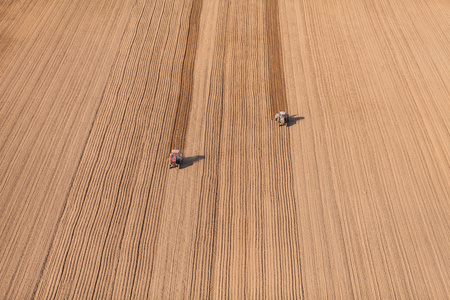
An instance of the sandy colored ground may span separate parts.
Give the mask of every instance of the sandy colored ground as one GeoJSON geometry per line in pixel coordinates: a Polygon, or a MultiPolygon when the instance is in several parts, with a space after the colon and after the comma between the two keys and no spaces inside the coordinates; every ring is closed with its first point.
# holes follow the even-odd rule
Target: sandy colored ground
{"type": "Polygon", "coordinates": [[[124,299],[285,298],[450,299],[450,18],[450,3],[446,0],[315,1],[305,0],[152,0],[6,0],[0,2],[0,275],[0,299],[99,298],[124,299]],[[171,148],[181,148],[186,159],[182,169],[169,170],[167,158],[171,148]],[[292,116],[289,126],[278,127],[272,119],[274,112],[286,109],[292,116]]]}

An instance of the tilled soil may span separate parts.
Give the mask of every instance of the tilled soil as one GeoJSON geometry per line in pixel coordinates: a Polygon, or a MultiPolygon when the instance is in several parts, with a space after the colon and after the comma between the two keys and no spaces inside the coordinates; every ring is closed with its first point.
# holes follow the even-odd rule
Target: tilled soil
{"type": "Polygon", "coordinates": [[[450,121],[450,5],[447,0],[411,1],[210,0],[91,0],[7,0],[0,3],[0,245],[0,298],[111,298],[115,299],[244,298],[385,298],[450,298],[450,121]],[[168,169],[168,155],[173,148],[182,150],[185,159],[181,169],[168,169]],[[288,126],[279,127],[272,116],[283,109],[291,115],[288,126]]]}

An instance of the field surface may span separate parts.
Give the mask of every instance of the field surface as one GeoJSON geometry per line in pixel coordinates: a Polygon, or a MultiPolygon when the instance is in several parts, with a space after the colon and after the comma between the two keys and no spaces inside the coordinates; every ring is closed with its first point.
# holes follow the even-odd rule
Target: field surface
{"type": "Polygon", "coordinates": [[[446,0],[105,0],[1,0],[0,13],[0,299],[58,298],[213,299],[293,299],[355,298],[372,299],[450,299],[450,2],[446,0]],[[171,149],[182,149],[185,159],[181,169],[168,169],[168,155],[171,149]],[[284,109],[292,116],[288,126],[279,127],[273,120],[274,113],[284,109]]]}

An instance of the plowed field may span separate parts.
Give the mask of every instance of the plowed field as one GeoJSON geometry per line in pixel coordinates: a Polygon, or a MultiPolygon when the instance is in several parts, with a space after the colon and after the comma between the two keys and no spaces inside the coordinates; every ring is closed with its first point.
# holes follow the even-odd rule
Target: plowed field
{"type": "Polygon", "coordinates": [[[365,298],[450,299],[450,1],[446,0],[247,0],[3,0],[0,9],[0,299],[56,298],[215,299],[365,298]],[[171,149],[182,149],[185,159],[181,169],[168,169],[168,155],[171,149]],[[284,109],[292,116],[288,126],[279,127],[273,120],[274,113],[284,109]]]}

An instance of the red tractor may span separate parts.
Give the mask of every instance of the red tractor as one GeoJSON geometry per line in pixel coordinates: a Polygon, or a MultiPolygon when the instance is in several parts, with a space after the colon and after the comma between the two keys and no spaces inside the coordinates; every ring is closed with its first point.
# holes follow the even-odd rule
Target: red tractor
{"type": "Polygon", "coordinates": [[[177,167],[180,169],[183,158],[182,155],[179,150],[172,150],[170,154],[169,161],[169,168],[172,168],[177,167]]]}

